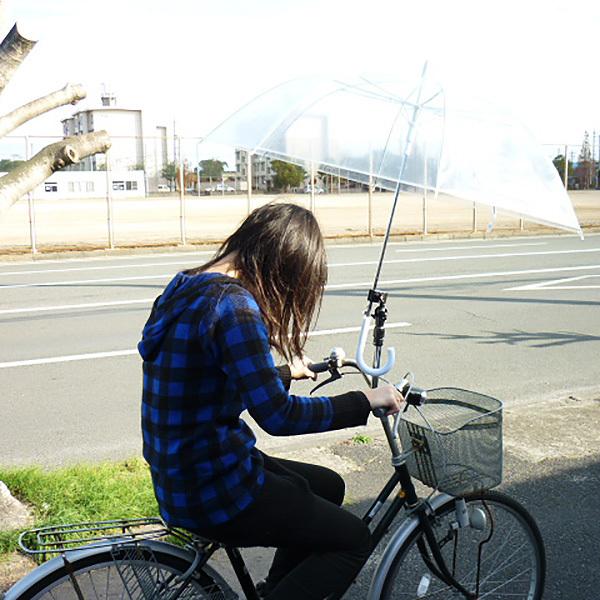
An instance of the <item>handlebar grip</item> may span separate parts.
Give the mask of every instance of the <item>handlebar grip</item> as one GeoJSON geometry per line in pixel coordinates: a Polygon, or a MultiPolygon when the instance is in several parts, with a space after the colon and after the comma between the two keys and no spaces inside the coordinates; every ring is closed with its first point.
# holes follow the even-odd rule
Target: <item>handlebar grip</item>
{"type": "Polygon", "coordinates": [[[374,416],[375,416],[378,418],[382,418],[386,416],[387,412],[384,408],[375,408],[373,411],[374,416]]]}
{"type": "Polygon", "coordinates": [[[328,361],[325,361],[316,363],[311,363],[307,366],[312,372],[317,373],[321,373],[329,371],[329,363],[328,361]]]}
{"type": "Polygon", "coordinates": [[[427,390],[415,386],[411,386],[404,395],[406,403],[413,406],[420,406],[424,405],[427,401],[427,390]]]}

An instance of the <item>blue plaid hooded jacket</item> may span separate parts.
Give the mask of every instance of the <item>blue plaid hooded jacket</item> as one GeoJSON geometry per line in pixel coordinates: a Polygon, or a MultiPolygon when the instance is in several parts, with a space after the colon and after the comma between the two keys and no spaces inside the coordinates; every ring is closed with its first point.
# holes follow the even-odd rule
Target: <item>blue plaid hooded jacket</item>
{"type": "MultiPolygon", "coordinates": [[[[261,453],[255,448],[255,436],[239,415],[246,409],[264,430],[273,435],[290,435],[324,431],[365,424],[369,414],[369,404],[363,392],[352,392],[334,397],[305,397],[289,395],[271,356],[267,330],[255,299],[236,279],[215,273],[192,275],[178,273],[156,300],[137,349],[144,360],[142,410],[143,454],[150,466],[156,497],[163,517],[170,525],[201,531],[203,526],[213,526],[230,520],[250,505],[264,482],[261,453]]],[[[285,378],[289,386],[289,369],[285,378]]]]}

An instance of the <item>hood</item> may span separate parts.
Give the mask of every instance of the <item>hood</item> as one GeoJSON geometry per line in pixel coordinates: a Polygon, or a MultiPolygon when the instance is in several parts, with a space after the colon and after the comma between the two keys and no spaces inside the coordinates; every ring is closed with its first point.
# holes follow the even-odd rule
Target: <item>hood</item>
{"type": "Polygon", "coordinates": [[[223,276],[217,273],[209,273],[190,276],[180,272],[172,279],[163,292],[155,301],[150,315],[144,327],[141,340],[138,344],[138,350],[143,360],[152,360],[158,353],[169,328],[190,305],[197,299],[199,289],[204,287],[207,283],[223,276]]]}

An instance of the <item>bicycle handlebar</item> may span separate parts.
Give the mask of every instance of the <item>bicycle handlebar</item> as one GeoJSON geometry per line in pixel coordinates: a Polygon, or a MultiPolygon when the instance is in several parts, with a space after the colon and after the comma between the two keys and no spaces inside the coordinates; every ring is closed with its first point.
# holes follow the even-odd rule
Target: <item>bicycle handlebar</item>
{"type": "MultiPolygon", "coordinates": [[[[356,360],[346,359],[344,350],[340,348],[333,348],[328,358],[323,361],[309,364],[308,368],[315,373],[321,373],[328,372],[332,375],[330,381],[341,378],[343,374],[338,370],[345,366],[352,367],[361,373],[363,372],[356,360]]],[[[406,374],[400,382],[394,386],[402,395],[407,405],[418,406],[422,406],[427,400],[427,391],[423,388],[415,386],[409,378],[409,374],[406,374]]],[[[381,418],[387,415],[385,409],[375,409],[373,412],[375,416],[381,418]]]]}

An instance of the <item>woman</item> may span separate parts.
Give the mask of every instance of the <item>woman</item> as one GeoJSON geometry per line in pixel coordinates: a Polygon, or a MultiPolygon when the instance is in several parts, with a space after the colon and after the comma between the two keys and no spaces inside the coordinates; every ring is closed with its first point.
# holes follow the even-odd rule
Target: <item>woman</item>
{"type": "Polygon", "coordinates": [[[138,348],[144,360],[142,420],[144,455],[150,466],[155,492],[165,522],[235,546],[269,546],[278,548],[266,582],[261,585],[261,592],[267,599],[318,599],[346,589],[370,554],[370,532],[361,520],[343,509],[344,481],[335,472],[318,466],[272,458],[256,449],[254,434],[239,416],[245,409],[264,430],[273,435],[290,435],[326,431],[365,424],[372,408],[383,407],[391,413],[398,412],[402,398],[392,385],[329,397],[305,397],[288,395],[290,380],[311,376],[304,361],[300,360],[310,324],[321,300],[326,280],[326,260],[323,239],[313,214],[293,204],[269,204],[253,211],[206,265],[177,274],[154,304],[138,348]],[[287,359],[290,365],[276,369],[271,355],[272,348],[287,359]]]}

